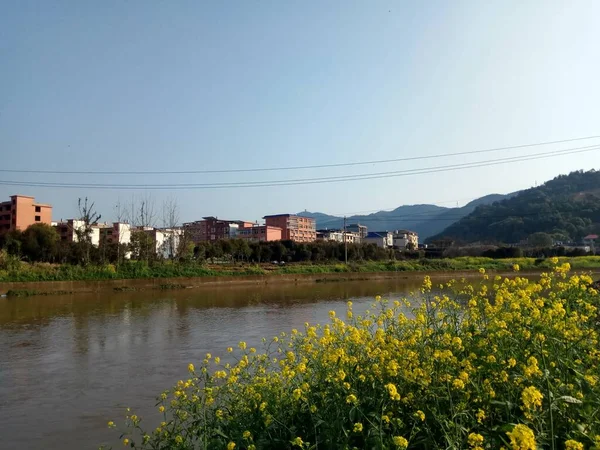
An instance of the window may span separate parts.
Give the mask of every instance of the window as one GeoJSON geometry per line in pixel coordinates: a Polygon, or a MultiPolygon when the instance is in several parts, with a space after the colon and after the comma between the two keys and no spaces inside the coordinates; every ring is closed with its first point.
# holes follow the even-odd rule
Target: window
{"type": "Polygon", "coordinates": [[[39,216],[35,216],[35,220],[36,222],[40,222],[41,221],[41,217],[39,216]]]}
{"type": "Polygon", "coordinates": [[[36,206],[35,208],[35,212],[37,213],[41,212],[41,208],[40,206],[36,206]]]}

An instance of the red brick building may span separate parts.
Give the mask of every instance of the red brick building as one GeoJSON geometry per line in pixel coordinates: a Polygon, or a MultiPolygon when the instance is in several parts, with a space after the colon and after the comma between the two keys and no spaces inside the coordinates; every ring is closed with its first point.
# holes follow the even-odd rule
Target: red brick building
{"type": "Polygon", "coordinates": [[[194,243],[198,243],[204,241],[214,241],[224,239],[236,238],[239,228],[252,227],[253,223],[244,221],[219,219],[214,216],[203,217],[203,220],[183,224],[184,231],[189,239],[194,243]]]}

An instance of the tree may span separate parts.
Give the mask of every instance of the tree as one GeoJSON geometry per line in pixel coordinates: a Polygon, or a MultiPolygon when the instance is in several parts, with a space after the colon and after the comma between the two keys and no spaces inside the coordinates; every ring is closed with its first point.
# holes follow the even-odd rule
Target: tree
{"type": "Polygon", "coordinates": [[[180,242],[186,238],[186,233],[180,236],[174,232],[179,223],[179,208],[177,200],[173,197],[170,197],[163,202],[162,207],[162,224],[165,229],[168,230],[165,243],[169,255],[173,258],[180,258],[182,254],[188,246],[186,242],[180,242]]]}
{"type": "Polygon", "coordinates": [[[86,196],[83,202],[81,198],[78,199],[78,205],[80,220],[82,222],[82,226],[75,226],[73,230],[77,238],[77,243],[82,249],[82,261],[83,265],[87,265],[90,261],[90,257],[92,244],[92,234],[93,232],[92,225],[97,223],[101,218],[101,215],[95,211],[95,202],[88,203],[88,199],[86,196]]]}
{"type": "Polygon", "coordinates": [[[553,246],[553,241],[552,237],[548,234],[543,232],[537,232],[530,235],[527,240],[529,245],[536,248],[547,248],[553,246]]]}
{"type": "Polygon", "coordinates": [[[55,253],[59,239],[60,238],[54,227],[43,223],[38,223],[30,226],[22,233],[22,250],[25,257],[32,261],[52,261],[55,257],[55,253]]]}

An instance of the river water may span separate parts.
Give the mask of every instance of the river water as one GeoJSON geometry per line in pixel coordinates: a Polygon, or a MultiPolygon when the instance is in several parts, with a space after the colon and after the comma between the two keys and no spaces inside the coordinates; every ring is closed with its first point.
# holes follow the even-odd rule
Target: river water
{"type": "Polygon", "coordinates": [[[304,323],[325,323],[331,309],[342,315],[348,300],[352,300],[357,314],[369,308],[376,294],[392,300],[406,296],[419,287],[419,279],[238,286],[228,285],[171,291],[124,292],[19,298],[0,298],[0,449],[97,449],[100,444],[109,444],[119,448],[117,432],[106,429],[108,420],[121,421],[128,406],[152,425],[156,417],[156,395],[186,376],[188,362],[198,363],[207,352],[224,356],[228,346],[235,346],[241,339],[260,349],[262,336],[269,338],[293,328],[302,329],[304,323]]]}

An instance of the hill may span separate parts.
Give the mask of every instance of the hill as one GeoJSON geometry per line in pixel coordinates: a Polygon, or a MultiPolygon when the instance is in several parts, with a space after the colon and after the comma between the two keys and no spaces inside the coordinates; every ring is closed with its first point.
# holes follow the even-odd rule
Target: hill
{"type": "Polygon", "coordinates": [[[566,241],[580,241],[585,235],[600,232],[600,172],[593,170],[587,172],[579,171],[557,177],[540,186],[522,191],[512,197],[490,204],[479,204],[473,212],[457,221],[438,234],[431,236],[430,241],[441,238],[449,238],[463,242],[516,243],[529,239],[535,233],[545,233],[555,240],[566,241]]]}
{"type": "MultiPolygon", "coordinates": [[[[367,226],[370,231],[380,231],[400,229],[409,229],[418,233],[421,240],[438,233],[461,218],[474,211],[477,206],[500,200],[509,197],[501,194],[493,194],[474,200],[461,208],[448,208],[430,204],[408,205],[401,206],[391,211],[381,211],[366,215],[355,215],[347,217],[347,224],[359,223],[367,226]]],[[[302,216],[315,218],[318,229],[333,228],[343,228],[343,218],[319,212],[311,212],[305,211],[297,214],[302,216]]]]}

